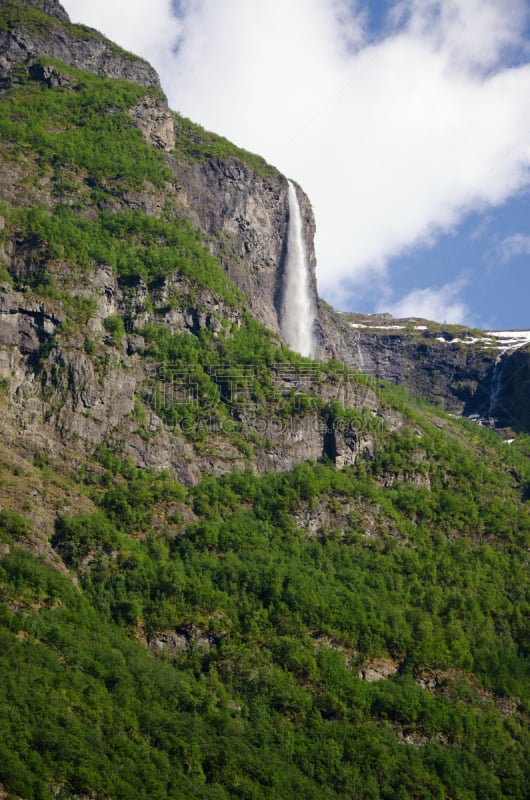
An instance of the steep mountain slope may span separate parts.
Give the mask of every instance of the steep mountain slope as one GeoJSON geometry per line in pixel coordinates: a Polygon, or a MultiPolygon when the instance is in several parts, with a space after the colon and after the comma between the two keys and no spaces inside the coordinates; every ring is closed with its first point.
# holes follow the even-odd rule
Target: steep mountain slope
{"type": "MultiPolygon", "coordinates": [[[[72,25],[55,0],[7,0],[0,5],[1,58],[0,433],[0,797],[63,800],[154,798],[345,800],[355,798],[526,799],[529,785],[529,651],[530,445],[523,433],[512,446],[468,421],[453,418],[376,378],[382,373],[438,400],[457,392],[450,362],[429,385],[395,360],[411,365],[424,339],[445,354],[448,346],[411,329],[407,339],[361,328],[319,304],[320,352],[366,369],[363,376],[336,360],[325,364],[300,358],[280,343],[278,313],[287,234],[287,180],[266,163],[170,112],[151,68],[87,28],[72,25]]],[[[313,219],[308,201],[298,189],[312,268],[313,219]]],[[[460,365],[462,381],[470,379],[471,361],[460,365]]],[[[514,389],[521,417],[525,396],[514,389]]],[[[487,371],[491,351],[475,369],[487,371]]]]}
{"type": "MultiPolygon", "coordinates": [[[[5,281],[0,306],[1,370],[9,385],[5,435],[30,429],[26,439],[55,453],[90,450],[110,438],[116,440],[144,466],[171,466],[186,483],[195,480],[202,469],[222,469],[249,461],[251,441],[233,445],[241,426],[234,400],[236,389],[258,391],[254,416],[267,414],[261,398],[266,387],[272,404],[288,404],[298,382],[299,359],[278,351],[278,308],[287,230],[287,181],[264,162],[170,114],[150,68],[100,39],[96,33],[70,25],[59,15],[49,19],[30,5],[9,1],[2,10],[5,49],[1,171],[3,208],[1,262],[5,281]],[[202,460],[181,434],[183,412],[199,436],[229,419],[233,436],[210,437],[210,454],[202,460]],[[56,62],[59,41],[68,52],[67,62],[56,62]],[[189,334],[201,335],[203,354],[194,353],[198,340],[189,334]],[[226,374],[227,367],[237,362],[238,374],[226,374]],[[254,320],[267,323],[268,332],[254,320]]],[[[300,441],[299,435],[265,430],[254,434],[258,464],[279,458],[286,466],[306,457],[319,457],[324,450],[321,433],[300,441]]],[[[299,193],[309,239],[312,243],[312,217],[308,201],[299,193]]],[[[315,428],[324,411],[313,414],[315,428]]]]}

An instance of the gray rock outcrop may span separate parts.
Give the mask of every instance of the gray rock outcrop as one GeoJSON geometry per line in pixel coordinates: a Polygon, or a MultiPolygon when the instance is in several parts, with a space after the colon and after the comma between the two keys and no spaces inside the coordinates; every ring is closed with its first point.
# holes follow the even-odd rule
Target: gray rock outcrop
{"type": "Polygon", "coordinates": [[[54,0],[17,0],[19,2],[37,9],[45,14],[38,24],[26,23],[23,18],[12,24],[9,30],[0,31],[0,78],[5,82],[19,65],[28,64],[38,56],[43,55],[63,62],[79,70],[89,72],[112,79],[123,79],[161,92],[159,78],[155,70],[147,62],[123,50],[92,29],[84,26],[70,25],[68,16],[60,4],[54,0]]]}
{"type": "MultiPolygon", "coordinates": [[[[226,160],[216,158],[205,161],[196,161],[186,169],[176,160],[171,162],[176,176],[179,202],[193,223],[211,236],[211,250],[219,259],[230,278],[247,299],[253,315],[271,330],[280,333],[279,317],[282,277],[286,253],[288,222],[288,184],[286,178],[276,171],[263,175],[233,158],[226,160]]],[[[314,237],[315,225],[312,209],[307,196],[297,187],[308,251],[308,260],[316,293],[314,237]]]]}
{"type": "Polygon", "coordinates": [[[523,398],[528,396],[530,360],[528,346],[508,349],[499,362],[499,343],[484,334],[478,339],[463,327],[456,332],[444,330],[442,326],[418,323],[427,321],[397,320],[368,315],[356,315],[364,324],[351,324],[348,315],[339,314],[321,301],[319,305],[320,343],[319,357],[337,359],[364,374],[402,386],[413,394],[458,415],[498,418],[499,423],[520,431],[530,428],[530,414],[527,403],[523,398]],[[500,378],[496,408],[491,408],[495,381],[500,378]]]}
{"type": "Polygon", "coordinates": [[[22,0],[26,5],[31,6],[41,11],[50,16],[65,22],[69,22],[70,20],[67,13],[58,0],[22,0]]]}

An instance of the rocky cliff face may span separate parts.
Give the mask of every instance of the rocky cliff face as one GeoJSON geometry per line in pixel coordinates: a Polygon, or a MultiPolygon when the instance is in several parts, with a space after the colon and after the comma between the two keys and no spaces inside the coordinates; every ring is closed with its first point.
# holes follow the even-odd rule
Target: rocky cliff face
{"type": "Polygon", "coordinates": [[[507,427],[524,432],[529,428],[529,411],[523,397],[527,397],[530,386],[528,379],[528,351],[524,338],[497,337],[494,332],[470,331],[461,326],[453,326],[451,330],[425,320],[398,320],[386,315],[357,315],[339,314],[321,302],[319,312],[321,335],[321,357],[337,359],[361,372],[402,386],[413,394],[458,415],[479,417],[498,427],[507,427]]]}
{"type": "Polygon", "coordinates": [[[406,331],[407,321],[389,319],[376,321],[365,318],[365,323],[351,323],[347,316],[338,315],[331,310],[325,309],[323,316],[326,346],[329,355],[340,360],[365,373],[379,377],[407,388],[415,395],[445,406],[450,411],[456,413],[470,413],[487,406],[490,390],[491,374],[496,355],[495,351],[466,345],[459,341],[451,343],[456,337],[448,334],[444,342],[438,331],[416,330],[414,323],[408,323],[410,330],[406,331]]]}
{"type": "MultiPolygon", "coordinates": [[[[334,403],[361,410],[383,424],[384,413],[374,392],[349,378],[305,370],[281,356],[278,314],[288,226],[288,186],[286,178],[268,165],[170,113],[150,65],[124,53],[94,31],[71,25],[61,7],[50,0],[10,1],[4,6],[0,49],[4,96],[12,98],[23,85],[32,96],[46,99],[47,91],[68,98],[84,90],[80,77],[66,67],[101,77],[129,81],[145,89],[125,111],[131,123],[138,128],[150,152],[138,150],[139,158],[156,160],[155,177],[138,179],[132,165],[131,180],[91,168],[99,157],[97,139],[90,160],[80,163],[74,156],[41,155],[39,136],[29,139],[21,158],[15,131],[0,160],[5,217],[1,216],[0,269],[4,270],[0,291],[0,367],[2,415],[0,425],[5,441],[29,453],[36,449],[72,465],[99,446],[115,448],[143,467],[169,468],[187,485],[207,472],[216,474],[233,468],[286,469],[299,461],[327,455],[343,466],[373,453],[374,438],[370,431],[338,424],[329,410],[334,403]],[[122,226],[139,219],[159,220],[165,231],[177,219],[192,225],[168,248],[164,232],[155,236],[168,258],[196,259],[207,268],[200,280],[184,269],[147,277],[153,255],[148,255],[149,242],[137,227],[103,256],[93,255],[85,264],[76,245],[66,253],[64,238],[54,239],[53,226],[70,209],[81,226],[117,219],[122,226]],[[253,378],[258,368],[248,347],[238,375],[223,376],[230,364],[213,361],[216,346],[248,327],[248,313],[273,332],[265,377],[253,378]],[[174,338],[178,368],[156,358],[153,329],[174,338]],[[210,363],[198,365],[180,355],[197,339],[211,348],[210,363]],[[245,394],[249,380],[262,395],[240,406],[233,399],[240,390],[245,394]],[[28,205],[42,210],[40,222],[26,222],[28,205]],[[215,397],[206,410],[203,390],[195,389],[199,379],[215,397]],[[127,259],[136,261],[139,247],[144,261],[139,273],[132,271],[127,259]],[[105,261],[114,252],[123,274],[105,261]],[[217,264],[231,280],[223,290],[217,264]],[[180,415],[183,393],[190,415],[180,415]],[[216,259],[208,263],[204,250],[216,259]]],[[[308,199],[297,186],[315,292],[314,218],[308,199]]],[[[87,125],[99,130],[107,118],[116,120],[120,110],[110,100],[87,125]]],[[[57,131],[76,129],[77,118],[64,119],[57,131]]],[[[121,116],[119,130],[128,131],[128,122],[121,116]]],[[[390,425],[401,424],[390,411],[390,425]]]]}
{"type": "Polygon", "coordinates": [[[124,51],[95,31],[85,26],[71,25],[68,16],[60,4],[52,0],[5,0],[3,12],[4,21],[0,34],[0,67],[4,86],[16,79],[16,67],[27,65],[39,55],[58,60],[78,69],[109,78],[126,80],[160,91],[160,82],[156,71],[145,61],[124,51]]]}
{"type": "MultiPolygon", "coordinates": [[[[212,159],[195,163],[189,168],[175,160],[170,162],[177,181],[177,194],[182,210],[194,224],[210,235],[210,251],[217,256],[230,278],[246,297],[253,315],[269,329],[280,334],[279,311],[281,304],[281,291],[287,244],[288,220],[288,184],[286,178],[275,170],[264,175],[233,159],[212,159]]],[[[309,268],[316,297],[316,260],[314,248],[315,221],[310,201],[298,185],[296,189],[302,215],[309,268]]]]}
{"type": "Polygon", "coordinates": [[[492,373],[492,387],[498,394],[494,397],[493,412],[505,425],[517,431],[530,434],[530,347],[520,347],[514,352],[498,360],[494,365],[492,373]]]}
{"type": "Polygon", "coordinates": [[[70,21],[67,13],[57,0],[22,0],[27,5],[40,10],[49,16],[57,19],[63,22],[69,23],[70,21]]]}
{"type": "Polygon", "coordinates": [[[196,162],[187,168],[176,160],[172,161],[172,168],[177,181],[177,198],[182,209],[193,223],[211,237],[209,244],[212,254],[216,255],[231,279],[247,299],[254,316],[271,330],[279,333],[278,308],[278,290],[286,244],[288,218],[287,201],[287,181],[279,173],[264,177],[242,163],[231,160],[212,159],[196,162]]]}
{"type": "MultiPolygon", "coordinates": [[[[161,192],[125,192],[125,205],[158,216],[169,202],[210,238],[209,249],[221,262],[228,275],[245,296],[255,317],[273,331],[279,333],[278,312],[288,224],[287,179],[267,164],[265,170],[256,170],[236,156],[212,157],[200,152],[198,158],[183,157],[175,148],[175,140],[179,135],[179,123],[170,112],[161,91],[157,74],[147,63],[121,50],[96,32],[83,26],[71,25],[62,7],[51,0],[26,0],[24,5],[36,11],[37,18],[21,15],[19,0],[8,0],[8,30],[0,31],[0,79],[5,87],[17,80],[17,68],[21,66],[31,71],[33,77],[51,87],[72,82],[59,68],[39,63],[39,57],[54,58],[79,70],[114,79],[120,79],[144,86],[150,90],[129,112],[149,144],[168,153],[167,164],[174,178],[161,192]]],[[[315,224],[310,202],[301,188],[297,187],[314,286],[316,291],[314,239],[315,224]]],[[[16,175],[11,184],[18,183],[16,175]]]]}
{"type": "MultiPolygon", "coordinates": [[[[13,98],[22,85],[39,98],[50,92],[69,98],[83,91],[83,82],[68,67],[96,76],[127,81],[142,88],[119,120],[124,133],[132,126],[145,143],[137,158],[157,167],[139,178],[132,165],[132,178],[108,174],[67,151],[67,157],[39,150],[42,133],[20,148],[16,128],[0,154],[1,201],[0,232],[0,429],[5,441],[31,453],[36,449],[72,465],[100,446],[113,448],[143,467],[169,468],[187,485],[207,472],[216,474],[236,467],[279,470],[325,454],[341,467],[374,455],[376,425],[395,430],[403,424],[400,415],[381,404],[375,385],[352,378],[346,370],[312,368],[288,359],[280,348],[279,308],[288,230],[288,182],[270,166],[171,113],[152,68],[90,30],[70,24],[64,10],[52,0],[7,0],[0,11],[0,86],[5,98],[13,98]],[[69,250],[61,238],[53,240],[53,225],[70,214],[81,228],[103,236],[100,249],[92,251],[84,238],[69,250]],[[230,352],[225,343],[247,330],[245,359],[214,355],[230,352]],[[183,267],[148,274],[160,247],[172,264],[179,253],[183,267]],[[193,347],[193,340],[211,348],[206,362],[197,365],[193,347]],[[363,422],[337,419],[337,407],[361,412],[363,422]],[[249,315],[267,327],[254,340],[249,332],[249,315]],[[141,219],[158,221],[151,247],[141,219]],[[266,375],[259,375],[262,342],[267,342],[266,375]],[[170,227],[175,220],[188,223],[182,240],[170,227]],[[175,337],[162,359],[159,335],[175,337]],[[197,259],[203,276],[185,269],[187,259],[197,259]],[[41,210],[41,217],[25,214],[28,207],[41,210]],[[105,244],[110,230],[116,238],[111,248],[105,244]],[[183,400],[190,405],[190,415],[181,414],[183,400]]],[[[464,349],[423,336],[352,327],[350,321],[320,302],[317,323],[320,359],[335,358],[369,375],[392,380],[459,413],[487,405],[493,379],[496,352],[464,349]]],[[[314,217],[307,196],[297,187],[315,293],[314,217]]],[[[120,110],[111,101],[94,115],[95,136],[109,118],[117,126],[120,110]]],[[[57,128],[57,133],[77,128],[74,116],[57,128]]],[[[100,156],[93,141],[94,162],[100,156]]]]}
{"type": "MultiPolygon", "coordinates": [[[[66,316],[61,303],[45,300],[28,302],[24,294],[3,287],[0,297],[0,383],[2,406],[1,430],[4,443],[28,455],[37,450],[53,460],[68,461],[74,469],[78,461],[101,445],[117,450],[144,468],[169,469],[185,484],[194,484],[204,473],[218,474],[234,468],[252,466],[260,470],[284,470],[303,460],[330,456],[340,468],[373,456],[375,445],[373,433],[332,417],[327,409],[334,403],[367,412],[376,424],[402,427],[400,415],[382,407],[375,391],[346,374],[329,376],[279,363],[270,368],[269,402],[245,397],[241,409],[233,388],[233,416],[219,420],[212,406],[211,417],[194,422],[185,419],[168,425],[167,412],[173,402],[187,402],[182,394],[191,391],[195,380],[179,368],[175,373],[144,354],[145,340],[139,332],[148,324],[165,327],[169,332],[203,336],[221,318],[240,325],[240,314],[235,308],[225,307],[206,291],[199,298],[200,312],[164,310],[163,297],[179,286],[171,279],[160,290],[161,302],[153,312],[131,310],[131,295],[123,291],[110,271],[99,269],[91,277],[90,297],[98,302],[85,331],[70,328],[66,335],[60,330],[66,316]],[[106,331],[105,322],[128,313],[132,329],[118,340],[106,331]],[[97,357],[87,350],[87,331],[97,347],[97,357]],[[252,445],[241,447],[241,436],[252,445]],[[305,406],[303,398],[315,398],[305,406]],[[288,409],[277,417],[279,407],[288,409]],[[155,392],[168,394],[155,398],[155,392]]],[[[232,381],[243,391],[253,368],[244,366],[232,381]]],[[[227,365],[211,367],[218,386],[222,386],[227,365]]]]}

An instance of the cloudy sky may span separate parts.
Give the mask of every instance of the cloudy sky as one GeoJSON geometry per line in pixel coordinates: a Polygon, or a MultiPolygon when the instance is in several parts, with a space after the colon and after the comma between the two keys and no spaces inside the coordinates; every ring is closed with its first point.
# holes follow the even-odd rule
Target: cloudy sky
{"type": "Polygon", "coordinates": [[[73,21],[89,23],[126,48],[144,56],[158,69],[172,108],[250,150],[260,153],[303,187],[312,201],[317,223],[318,282],[320,294],[339,309],[412,315],[488,328],[530,328],[530,2],[524,0],[124,0],[62,0],[73,21]]]}

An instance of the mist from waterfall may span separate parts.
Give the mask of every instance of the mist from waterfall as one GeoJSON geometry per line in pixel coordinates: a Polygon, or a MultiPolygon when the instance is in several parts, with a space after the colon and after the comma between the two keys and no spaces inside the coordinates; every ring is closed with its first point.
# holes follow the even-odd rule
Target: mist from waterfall
{"type": "Polygon", "coordinates": [[[306,357],[313,357],[315,348],[314,327],[316,312],[309,265],[307,258],[303,230],[303,223],[297,195],[293,184],[289,181],[288,193],[289,207],[289,219],[286,258],[283,279],[280,324],[283,339],[293,350],[306,357]]]}

